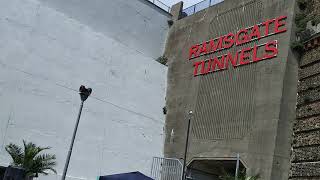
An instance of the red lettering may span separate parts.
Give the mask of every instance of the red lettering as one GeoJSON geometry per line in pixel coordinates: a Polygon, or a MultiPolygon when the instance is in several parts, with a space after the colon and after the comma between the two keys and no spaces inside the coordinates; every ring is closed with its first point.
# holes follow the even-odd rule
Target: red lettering
{"type": "Polygon", "coordinates": [[[286,22],[285,24],[285,20],[284,22],[281,22],[287,18],[287,16],[281,16],[277,18],[276,17],[275,24],[275,28],[274,32],[277,33],[287,32],[285,31],[288,29],[284,28],[280,30],[279,29],[280,27],[285,26],[286,22]]]}
{"type": "Polygon", "coordinates": [[[206,54],[207,52],[207,44],[208,43],[204,42],[203,41],[202,46],[201,48],[198,56],[203,55],[201,54],[206,54]]]}
{"type": "Polygon", "coordinates": [[[200,75],[198,73],[198,69],[200,64],[204,62],[202,61],[198,61],[200,62],[194,62],[193,67],[194,65],[194,76],[200,75]]]}
{"type": "Polygon", "coordinates": [[[264,55],[264,59],[269,59],[277,56],[278,52],[277,45],[277,41],[271,41],[267,43],[265,47],[265,52],[268,52],[266,53],[270,52],[272,54],[266,54],[264,55]]]}
{"type": "Polygon", "coordinates": [[[234,42],[234,34],[232,33],[227,34],[224,38],[224,48],[229,48],[233,46],[234,42]]]}
{"type": "Polygon", "coordinates": [[[225,69],[228,69],[229,65],[229,60],[234,68],[235,67],[237,66],[238,57],[238,53],[237,51],[234,57],[232,57],[232,55],[229,51],[228,54],[227,53],[226,58],[225,69]]]}
{"type": "Polygon", "coordinates": [[[255,37],[259,40],[261,37],[260,30],[258,25],[256,25],[252,28],[251,33],[249,36],[250,40],[253,40],[253,37],[255,37]]]}
{"type": "Polygon", "coordinates": [[[215,52],[220,49],[222,48],[223,38],[225,36],[223,36],[219,37],[219,38],[216,43],[217,43],[216,45],[213,39],[210,40],[210,52],[215,52]]]}
{"type": "Polygon", "coordinates": [[[240,45],[244,43],[248,42],[248,37],[247,33],[248,31],[247,29],[243,29],[239,31],[236,35],[236,45],[240,45]],[[241,34],[244,34],[243,37],[240,37],[241,34]]]}
{"type": "MultiPolygon", "coordinates": [[[[221,56],[220,62],[218,58],[219,57],[214,57],[212,65],[212,72],[215,71],[222,70],[224,69],[224,63],[225,57],[223,56],[221,56]],[[218,69],[216,70],[216,66],[218,66],[218,69]]],[[[212,59],[211,60],[212,62],[212,59]]]]}
{"type": "Polygon", "coordinates": [[[257,56],[258,46],[255,44],[253,48],[253,62],[255,62],[263,60],[263,58],[258,58],[257,56]]]}
{"type": "Polygon", "coordinates": [[[271,20],[266,20],[266,21],[262,23],[265,27],[265,36],[268,36],[269,34],[269,30],[270,24],[275,20],[273,19],[271,20]]]}
{"type": "Polygon", "coordinates": [[[197,54],[199,47],[199,45],[195,45],[191,47],[189,51],[189,59],[191,59],[193,57],[197,57],[198,55],[197,56],[198,52],[197,54]]]}
{"type": "Polygon", "coordinates": [[[250,54],[246,52],[252,51],[251,50],[250,46],[249,48],[244,48],[241,50],[240,57],[240,65],[244,65],[250,63],[250,61],[244,61],[248,59],[250,54]]]}
{"type": "Polygon", "coordinates": [[[202,65],[201,71],[201,75],[208,74],[210,72],[211,68],[211,59],[207,60],[209,61],[201,61],[203,62],[202,65]],[[206,64],[208,64],[207,66],[206,68],[206,64]]]}

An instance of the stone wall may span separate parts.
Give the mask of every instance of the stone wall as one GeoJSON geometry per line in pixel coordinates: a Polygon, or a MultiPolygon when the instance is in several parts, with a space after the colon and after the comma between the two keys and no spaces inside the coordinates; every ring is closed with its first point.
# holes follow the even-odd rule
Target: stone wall
{"type": "MultiPolygon", "coordinates": [[[[302,55],[300,59],[299,79],[298,86],[297,103],[296,118],[293,129],[294,132],[293,137],[292,147],[291,166],[290,179],[295,180],[303,180],[320,179],[320,106],[320,58],[319,33],[318,33],[305,43],[306,50],[302,55]]],[[[310,12],[308,16],[313,16],[311,17],[319,16],[320,0],[311,0],[306,2],[311,3],[308,7],[310,12]]]]}
{"type": "Polygon", "coordinates": [[[296,118],[293,129],[294,131],[294,137],[292,147],[292,154],[290,179],[299,180],[319,179],[320,177],[320,138],[320,71],[319,73],[320,65],[320,46],[308,49],[301,57],[299,75],[298,92],[296,118]]]}

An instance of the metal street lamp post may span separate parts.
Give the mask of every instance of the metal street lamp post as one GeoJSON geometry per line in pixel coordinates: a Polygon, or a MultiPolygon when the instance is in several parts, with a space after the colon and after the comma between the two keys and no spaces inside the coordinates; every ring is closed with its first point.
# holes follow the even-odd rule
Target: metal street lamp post
{"type": "Polygon", "coordinates": [[[189,111],[188,116],[188,122],[187,133],[185,146],[184,157],[183,168],[182,172],[182,176],[181,180],[185,180],[186,176],[186,158],[188,149],[189,139],[189,134],[191,121],[191,117],[193,113],[192,111],[189,111]]]}
{"type": "Polygon", "coordinates": [[[90,95],[92,91],[92,89],[90,88],[85,88],[85,86],[81,85],[79,89],[80,99],[81,97],[81,102],[79,111],[75,127],[74,129],[72,138],[68,153],[66,161],[63,172],[61,180],[65,180],[67,171],[69,164],[71,156],[74,143],[74,142],[76,135],[80,119],[83,106],[84,102],[90,95]]]}

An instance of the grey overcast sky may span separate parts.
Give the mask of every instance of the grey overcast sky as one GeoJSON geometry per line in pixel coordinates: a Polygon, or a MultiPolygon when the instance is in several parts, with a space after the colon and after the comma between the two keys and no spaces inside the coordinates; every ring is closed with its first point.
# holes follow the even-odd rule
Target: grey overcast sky
{"type": "MultiPolygon", "coordinates": [[[[203,0],[182,0],[184,3],[184,8],[188,7],[197,3],[203,0]]],[[[169,6],[171,6],[177,3],[178,2],[182,1],[180,0],[159,0],[169,6]]]]}

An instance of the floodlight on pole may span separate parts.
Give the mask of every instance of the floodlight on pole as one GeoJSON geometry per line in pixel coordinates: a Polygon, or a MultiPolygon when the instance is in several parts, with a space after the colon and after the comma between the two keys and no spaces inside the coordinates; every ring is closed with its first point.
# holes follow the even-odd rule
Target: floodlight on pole
{"type": "Polygon", "coordinates": [[[187,130],[186,141],[185,146],[184,157],[183,161],[184,160],[183,164],[182,175],[181,180],[185,180],[186,178],[186,161],[188,149],[189,139],[189,135],[191,120],[192,114],[193,116],[193,112],[191,109],[188,114],[188,123],[187,130]]]}
{"type": "Polygon", "coordinates": [[[81,85],[79,89],[79,91],[81,102],[77,118],[76,124],[74,129],[72,138],[68,153],[66,161],[63,172],[61,180],[65,180],[71,156],[74,143],[74,142],[76,135],[80,119],[84,102],[84,101],[88,100],[87,99],[90,95],[92,91],[92,89],[90,88],[86,88],[85,86],[81,85]]]}

